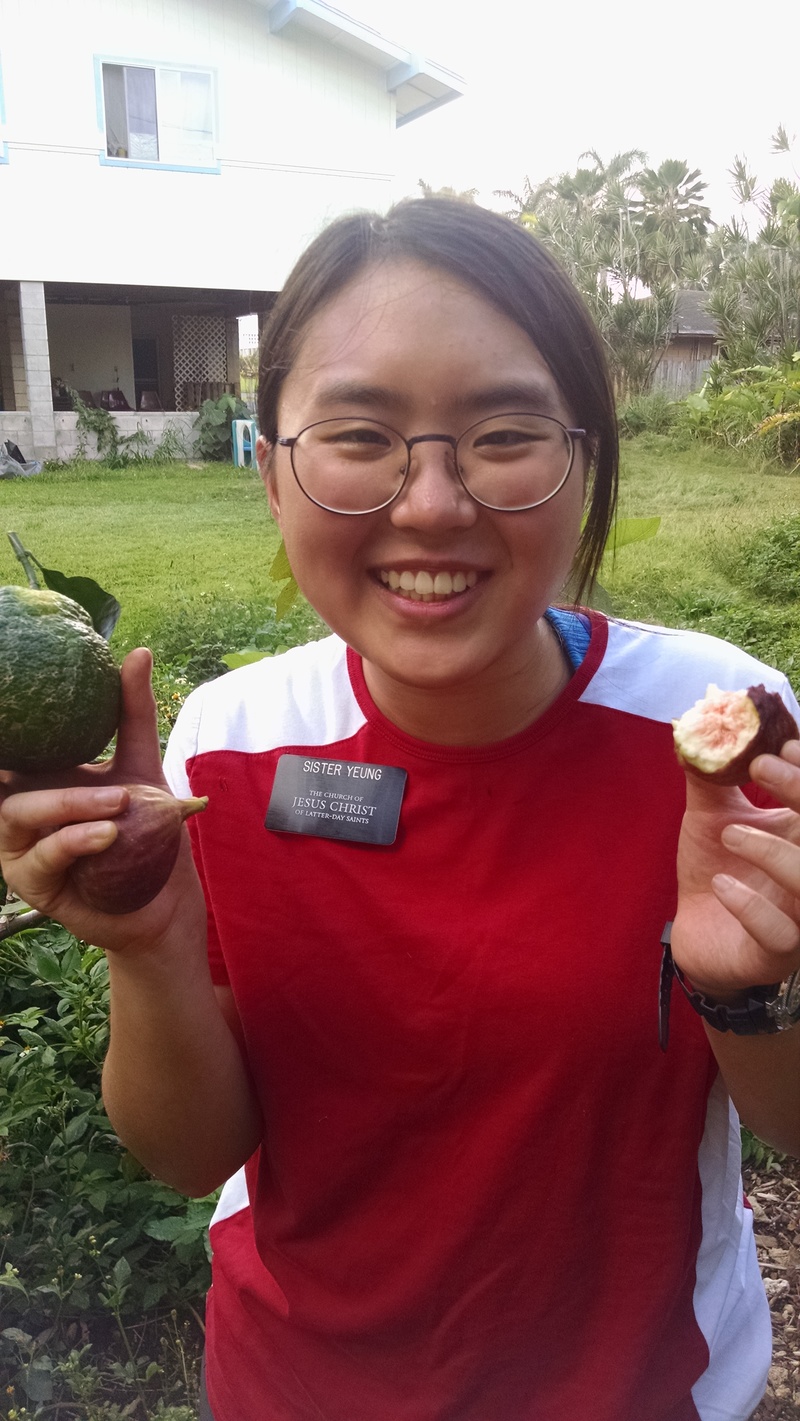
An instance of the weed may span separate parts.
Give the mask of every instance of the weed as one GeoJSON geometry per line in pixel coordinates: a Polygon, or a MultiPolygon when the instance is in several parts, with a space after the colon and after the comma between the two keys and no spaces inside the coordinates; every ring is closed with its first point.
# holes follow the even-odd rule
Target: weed
{"type": "Polygon", "coordinates": [[[620,435],[626,439],[645,433],[664,434],[675,427],[679,419],[679,405],[662,392],[654,391],[649,393],[632,396],[618,411],[618,424],[620,435]]]}

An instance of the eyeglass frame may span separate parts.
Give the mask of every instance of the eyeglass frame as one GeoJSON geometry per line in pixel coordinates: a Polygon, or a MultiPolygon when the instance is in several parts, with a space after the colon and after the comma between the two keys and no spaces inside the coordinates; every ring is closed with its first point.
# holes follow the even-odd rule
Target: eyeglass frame
{"type": "MultiPolygon", "coordinates": [[[[405,469],[400,487],[384,502],[366,510],[345,510],[330,508],[308,493],[302,483],[295,467],[294,448],[304,434],[320,425],[340,422],[335,418],[312,422],[293,437],[275,436],[275,444],[289,449],[291,466],[296,483],[305,496],[320,509],[341,516],[365,516],[386,509],[397,499],[406,487],[411,465],[411,450],[417,443],[442,442],[450,446],[454,454],[455,471],[460,485],[475,503],[494,512],[509,513],[529,511],[546,503],[562,489],[573,468],[577,442],[588,437],[586,429],[566,427],[560,420],[548,415],[541,415],[534,411],[510,411],[495,415],[491,415],[473,423],[456,438],[450,435],[433,433],[420,435],[407,439],[390,426],[367,417],[363,422],[386,430],[400,440],[408,452],[405,469]],[[460,442],[475,428],[494,419],[511,418],[521,415],[543,419],[560,427],[568,439],[570,455],[565,472],[557,486],[551,493],[533,503],[513,508],[501,508],[485,502],[474,495],[464,482],[459,465],[457,452],[460,442]]],[[[359,416],[341,416],[342,419],[358,421],[359,416]]]]}

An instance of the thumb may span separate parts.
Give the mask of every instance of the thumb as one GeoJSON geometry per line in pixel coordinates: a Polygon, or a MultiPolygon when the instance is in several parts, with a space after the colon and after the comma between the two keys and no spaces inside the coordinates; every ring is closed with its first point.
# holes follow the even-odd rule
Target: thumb
{"type": "Polygon", "coordinates": [[[147,648],[139,648],[126,655],[121,667],[122,701],[122,713],[118,735],[114,766],[135,778],[158,783],[161,779],[161,749],[158,734],[156,703],[151,684],[152,656],[147,648]]]}

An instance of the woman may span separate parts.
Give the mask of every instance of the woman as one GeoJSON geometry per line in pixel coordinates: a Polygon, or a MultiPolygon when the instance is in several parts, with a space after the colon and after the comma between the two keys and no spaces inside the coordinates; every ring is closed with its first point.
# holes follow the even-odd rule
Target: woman
{"type": "Polygon", "coordinates": [[[208,1390],[214,1421],[682,1421],[748,1417],[765,1385],[770,1325],[740,1183],[735,1104],[755,1130],[784,1149],[800,1149],[799,1030],[744,1036],[718,1030],[724,1016],[739,1027],[753,985],[779,983],[800,966],[800,742],[752,763],[753,797],[685,781],[672,750],[671,720],[715,684],[733,689],[762,681],[797,708],[785,679],[726,643],[552,608],[571,572],[585,585],[596,571],[614,507],[616,453],[614,408],[596,332],[564,275],[526,233],[482,209],[428,199],[336,223],[310,247],[279,298],[262,345],[259,467],[299,585],[336,635],[210,683],[186,702],[166,758],[170,786],[210,798],[167,888],[141,913],[107,920],[84,908],[66,877],[70,862],[111,842],[128,781],[161,778],[144,651],[124,664],[125,717],[112,769],[82,771],[80,787],[9,794],[0,814],[0,852],[7,878],[25,898],[108,950],[113,1020],[103,1090],[114,1128],[149,1169],[178,1188],[200,1196],[228,1178],[212,1230],[214,1277],[208,1312],[208,1390]],[[668,1052],[658,1050],[657,992],[663,923],[674,917],[672,951],[713,1026],[676,990],[668,1052]]]}

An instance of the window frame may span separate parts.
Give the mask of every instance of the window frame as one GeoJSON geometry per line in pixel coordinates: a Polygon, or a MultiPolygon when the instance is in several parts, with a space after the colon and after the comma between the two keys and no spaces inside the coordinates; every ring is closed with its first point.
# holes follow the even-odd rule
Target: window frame
{"type": "MultiPolygon", "coordinates": [[[[217,95],[217,71],[211,67],[174,61],[144,59],[97,54],[94,58],[97,114],[101,145],[98,156],[101,166],[217,175],[222,171],[217,152],[219,129],[217,95]],[[158,94],[158,71],[166,71],[207,75],[210,80],[212,136],[215,160],[212,164],[182,164],[159,159],[113,157],[108,154],[103,70],[106,66],[147,69],[153,73],[158,94]]],[[[156,117],[156,130],[160,149],[161,141],[156,117]]]]}

